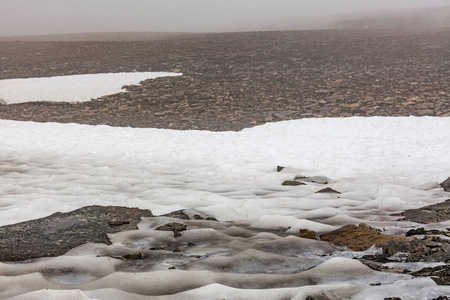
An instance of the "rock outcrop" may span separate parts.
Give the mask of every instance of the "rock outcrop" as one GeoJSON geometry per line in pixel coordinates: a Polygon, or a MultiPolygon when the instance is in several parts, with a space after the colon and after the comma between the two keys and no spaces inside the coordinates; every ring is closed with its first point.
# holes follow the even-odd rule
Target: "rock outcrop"
{"type": "Polygon", "coordinates": [[[89,242],[111,244],[107,236],[108,233],[114,233],[122,231],[137,229],[137,224],[141,221],[141,217],[152,217],[153,215],[150,210],[144,210],[136,208],[109,206],[87,206],[68,213],[63,213],[59,212],[43,218],[0,227],[0,261],[18,261],[42,257],[59,256],[76,247],[89,242]]]}

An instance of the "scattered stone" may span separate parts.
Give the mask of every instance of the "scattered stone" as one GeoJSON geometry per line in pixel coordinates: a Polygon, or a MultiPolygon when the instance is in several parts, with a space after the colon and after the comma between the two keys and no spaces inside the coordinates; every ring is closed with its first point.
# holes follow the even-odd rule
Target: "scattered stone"
{"type": "Polygon", "coordinates": [[[447,192],[450,192],[450,177],[441,183],[440,182],[440,186],[447,192]]]}
{"type": "Polygon", "coordinates": [[[129,224],[131,223],[128,221],[110,221],[108,222],[109,226],[120,226],[124,225],[129,224]]]}
{"type": "Polygon", "coordinates": [[[447,239],[443,239],[439,237],[430,237],[426,236],[422,239],[408,237],[390,240],[382,244],[381,245],[383,251],[383,255],[387,258],[393,261],[412,262],[441,262],[450,263],[450,241],[447,239]]]}
{"type": "Polygon", "coordinates": [[[177,211],[171,212],[167,214],[161,215],[163,217],[167,217],[179,219],[185,220],[189,220],[189,216],[183,211],[185,210],[179,210],[177,211]]]}
{"type": "Polygon", "coordinates": [[[281,166],[277,166],[277,172],[283,171],[282,170],[286,167],[281,166]]]}
{"type": "Polygon", "coordinates": [[[128,91],[105,96],[83,103],[59,103],[41,102],[1,105],[0,118],[25,121],[74,123],[131,127],[142,127],[223,131],[237,131],[271,121],[289,120],[314,117],[381,116],[444,116],[449,114],[448,83],[442,80],[442,74],[446,73],[449,65],[440,58],[447,56],[447,32],[431,32],[425,36],[419,31],[410,31],[411,39],[398,41],[399,31],[394,30],[374,32],[369,36],[363,31],[338,31],[332,32],[317,30],[313,36],[307,31],[288,32],[222,33],[210,34],[207,39],[198,34],[149,42],[141,40],[131,41],[91,42],[92,47],[86,48],[83,43],[61,43],[58,51],[41,51],[42,43],[29,43],[25,49],[18,44],[0,43],[0,53],[9,59],[3,60],[0,79],[42,77],[81,74],[175,70],[182,72],[183,76],[158,78],[124,86],[128,91]],[[406,69],[403,55],[412,48],[419,50],[406,69]],[[116,60],[117,53],[128,53],[127,60],[116,60]],[[373,51],[361,51],[369,42],[373,51]],[[425,44],[434,46],[432,53],[424,48],[425,44]],[[375,62],[368,71],[366,62],[375,62]],[[327,61],[332,56],[333,64],[327,61]],[[348,57],[355,58],[349,63],[348,57]],[[302,59],[297,58],[300,51],[302,59]]]}
{"type": "Polygon", "coordinates": [[[441,222],[445,221],[450,220],[450,198],[444,202],[431,205],[416,209],[407,210],[399,215],[404,216],[403,220],[411,221],[419,223],[426,224],[436,222],[441,222]]]}
{"type": "Polygon", "coordinates": [[[283,182],[282,185],[285,186],[293,186],[306,185],[305,183],[293,180],[287,180],[283,182]]]}
{"type": "Polygon", "coordinates": [[[172,222],[160,226],[156,228],[155,229],[155,230],[162,231],[173,231],[174,235],[174,237],[178,237],[182,236],[180,232],[181,231],[183,231],[187,229],[187,226],[184,224],[176,222],[172,222]]]}
{"type": "Polygon", "coordinates": [[[447,231],[435,230],[425,230],[422,226],[421,228],[413,229],[412,229],[405,233],[405,236],[424,235],[442,235],[449,236],[450,238],[450,227],[447,231]]]}
{"type": "Polygon", "coordinates": [[[306,299],[304,300],[330,300],[333,298],[328,297],[325,293],[321,293],[321,294],[306,297],[306,299]]]}
{"type": "Polygon", "coordinates": [[[426,233],[425,229],[422,227],[423,228],[413,229],[412,229],[405,233],[405,236],[422,235],[425,235],[426,233]]]}
{"type": "Polygon", "coordinates": [[[450,265],[445,265],[433,267],[428,267],[415,272],[411,273],[411,275],[419,277],[429,277],[435,281],[437,285],[450,285],[450,265]]]}
{"type": "Polygon", "coordinates": [[[152,217],[153,215],[150,210],[146,210],[135,208],[108,206],[87,206],[68,213],[63,213],[59,212],[43,218],[0,227],[0,261],[18,261],[42,257],[59,256],[76,247],[86,243],[98,243],[111,244],[107,234],[122,231],[137,229],[137,224],[141,221],[141,217],[152,217]]]}
{"type": "Polygon", "coordinates": [[[329,187],[322,189],[316,192],[317,193],[330,193],[341,194],[341,193],[329,187]]]}
{"type": "Polygon", "coordinates": [[[138,253],[128,254],[119,257],[113,256],[111,257],[114,258],[124,260],[143,260],[147,258],[147,255],[143,253],[139,252],[138,253]]]}
{"type": "Polygon", "coordinates": [[[330,179],[324,176],[316,176],[308,177],[302,176],[298,176],[294,178],[294,180],[298,180],[304,182],[308,182],[320,184],[328,184],[329,180],[330,179]]]}

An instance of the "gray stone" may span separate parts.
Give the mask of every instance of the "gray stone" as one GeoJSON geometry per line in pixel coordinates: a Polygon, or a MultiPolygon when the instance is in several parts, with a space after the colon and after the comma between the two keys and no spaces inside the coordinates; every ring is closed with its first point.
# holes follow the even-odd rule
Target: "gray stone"
{"type": "Polygon", "coordinates": [[[444,181],[441,183],[440,184],[440,185],[445,191],[450,192],[450,177],[448,178],[444,181]]]}
{"type": "Polygon", "coordinates": [[[406,220],[424,224],[435,222],[440,222],[450,220],[450,199],[444,202],[435,204],[433,205],[427,206],[417,209],[407,210],[399,215],[404,216],[404,220],[406,220]]]}
{"type": "Polygon", "coordinates": [[[137,224],[141,221],[141,217],[152,217],[153,215],[150,210],[145,210],[134,208],[110,206],[87,206],[68,213],[63,213],[59,212],[43,218],[0,227],[0,261],[18,261],[43,257],[59,256],[76,247],[86,243],[100,243],[111,244],[107,234],[117,232],[137,229],[137,224]]]}

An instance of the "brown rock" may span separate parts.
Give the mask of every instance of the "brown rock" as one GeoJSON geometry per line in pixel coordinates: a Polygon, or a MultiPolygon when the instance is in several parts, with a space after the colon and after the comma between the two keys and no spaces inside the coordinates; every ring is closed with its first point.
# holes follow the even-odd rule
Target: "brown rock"
{"type": "Polygon", "coordinates": [[[316,240],[317,239],[316,232],[311,230],[303,229],[301,229],[300,232],[299,237],[304,238],[312,239],[316,240]]]}
{"type": "Polygon", "coordinates": [[[320,240],[329,242],[337,245],[346,246],[351,249],[357,251],[363,251],[369,248],[374,245],[379,244],[383,244],[388,241],[395,240],[402,240],[409,241],[413,239],[401,236],[390,236],[381,234],[380,230],[371,227],[365,224],[361,224],[358,226],[350,224],[328,233],[320,235],[320,240]]]}

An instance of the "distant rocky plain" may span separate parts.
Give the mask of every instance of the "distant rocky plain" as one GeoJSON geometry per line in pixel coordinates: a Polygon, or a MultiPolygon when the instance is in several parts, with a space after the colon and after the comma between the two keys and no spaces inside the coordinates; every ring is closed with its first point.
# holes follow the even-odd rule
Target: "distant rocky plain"
{"type": "MultiPolygon", "coordinates": [[[[269,32],[140,34],[135,33],[74,35],[34,38],[12,38],[0,40],[0,79],[40,77],[96,73],[147,71],[180,72],[184,76],[160,78],[144,81],[139,85],[125,86],[126,92],[106,96],[83,103],[61,103],[41,102],[0,105],[0,118],[5,119],[44,122],[73,122],[81,124],[222,131],[237,130],[270,122],[304,118],[367,116],[450,116],[450,26],[444,26],[376,26],[358,19],[341,24],[338,30],[273,31],[269,32]]],[[[152,217],[151,211],[117,207],[89,207],[67,214],[57,214],[46,218],[0,228],[0,261],[18,261],[46,256],[57,256],[85,242],[110,243],[106,234],[135,228],[141,217],[152,217]],[[36,243],[43,229],[53,227],[52,238],[36,243]],[[21,247],[11,249],[7,243],[12,240],[21,247]]],[[[377,229],[363,225],[349,225],[319,237],[315,232],[301,231],[298,236],[326,241],[356,250],[364,250],[374,245],[380,245],[382,254],[359,259],[376,270],[432,277],[438,284],[450,285],[450,229],[430,232],[421,227],[402,236],[387,236],[377,229]],[[441,262],[442,266],[412,272],[406,269],[386,270],[380,265],[399,252],[404,253],[404,261],[441,262]]],[[[404,218],[419,223],[450,220],[450,201],[437,205],[403,213],[404,218]]],[[[167,216],[181,221],[167,223],[160,230],[172,231],[175,237],[186,230],[185,220],[217,221],[180,211],[167,216]]],[[[128,253],[119,258],[125,260],[138,260],[147,258],[148,253],[128,253]]],[[[441,182],[442,188],[449,190],[449,182],[441,182]]]]}

